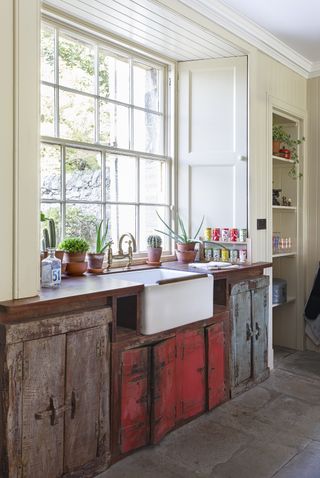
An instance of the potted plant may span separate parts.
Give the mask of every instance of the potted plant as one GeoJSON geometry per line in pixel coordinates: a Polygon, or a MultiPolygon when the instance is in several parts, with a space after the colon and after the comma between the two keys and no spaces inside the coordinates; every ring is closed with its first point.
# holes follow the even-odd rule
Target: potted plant
{"type": "Polygon", "coordinates": [[[284,143],[287,138],[287,134],[281,125],[274,125],[273,128],[273,153],[274,155],[278,155],[281,147],[281,144],[284,143]]]}
{"type": "Polygon", "coordinates": [[[147,263],[150,265],[159,265],[161,264],[160,260],[162,251],[162,240],[160,236],[158,235],[151,235],[147,237],[148,250],[148,258],[147,263]]]}
{"type": "Polygon", "coordinates": [[[87,262],[85,262],[86,251],[87,252],[89,248],[89,243],[85,240],[77,237],[65,238],[60,244],[58,248],[64,250],[65,258],[67,265],[67,273],[70,275],[82,275],[87,269],[87,262]]]}
{"type": "Polygon", "coordinates": [[[101,272],[102,270],[103,263],[106,249],[112,244],[112,241],[107,239],[108,232],[109,228],[109,219],[107,219],[106,226],[104,233],[102,231],[103,219],[96,227],[96,239],[95,252],[90,252],[87,254],[88,260],[88,267],[90,272],[101,272]]]}
{"type": "Polygon", "coordinates": [[[60,249],[57,249],[56,238],[56,227],[55,222],[52,218],[47,218],[44,213],[40,212],[40,219],[42,223],[48,221],[48,227],[43,228],[42,233],[43,238],[42,239],[42,244],[43,254],[46,258],[48,254],[47,250],[50,248],[55,250],[55,256],[61,260],[61,272],[64,273],[66,269],[66,265],[63,261],[64,257],[64,251],[60,249]]]}
{"type": "Polygon", "coordinates": [[[176,253],[178,262],[189,263],[194,261],[196,256],[195,245],[200,241],[196,240],[196,239],[201,229],[204,219],[204,215],[197,230],[197,231],[193,237],[189,237],[181,217],[177,214],[178,225],[179,229],[177,234],[162,218],[157,211],[157,216],[167,229],[167,232],[156,230],[156,231],[166,235],[172,239],[176,240],[177,248],[176,253]]]}

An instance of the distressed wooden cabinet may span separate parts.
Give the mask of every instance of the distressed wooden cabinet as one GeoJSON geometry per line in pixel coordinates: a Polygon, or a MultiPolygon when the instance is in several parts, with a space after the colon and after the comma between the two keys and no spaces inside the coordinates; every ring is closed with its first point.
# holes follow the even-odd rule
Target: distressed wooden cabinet
{"type": "Polygon", "coordinates": [[[1,326],[0,354],[1,378],[1,401],[0,418],[1,428],[0,451],[0,476],[4,478],[55,478],[63,476],[94,476],[94,472],[107,467],[110,457],[109,434],[109,345],[107,324],[112,318],[109,308],[105,308],[74,314],[50,318],[30,323],[17,324],[11,323],[9,327],[1,326]]]}
{"type": "Polygon", "coordinates": [[[216,406],[229,398],[229,347],[229,312],[224,312],[216,322],[212,321],[210,326],[199,325],[178,330],[170,337],[158,341],[154,338],[144,340],[143,346],[135,345],[131,348],[116,347],[113,352],[113,375],[112,444],[112,453],[115,458],[119,456],[151,443],[158,443],[170,431],[203,412],[216,406]]]}
{"type": "Polygon", "coordinates": [[[269,374],[268,361],[268,311],[269,277],[263,276],[234,284],[231,290],[230,302],[231,322],[232,329],[231,334],[231,394],[235,395],[266,379],[269,374]]]}

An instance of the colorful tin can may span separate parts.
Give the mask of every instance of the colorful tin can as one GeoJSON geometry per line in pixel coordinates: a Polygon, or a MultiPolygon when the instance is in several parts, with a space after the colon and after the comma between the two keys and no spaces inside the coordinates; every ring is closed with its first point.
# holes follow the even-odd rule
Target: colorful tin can
{"type": "Polygon", "coordinates": [[[221,236],[220,228],[214,228],[212,232],[212,240],[215,241],[220,241],[220,236],[221,238],[220,234],[221,236]]]}
{"type": "Polygon", "coordinates": [[[228,242],[229,238],[229,228],[222,228],[221,233],[221,241],[226,242],[228,242]]]}
{"type": "Polygon", "coordinates": [[[211,241],[211,234],[212,232],[211,227],[207,227],[204,232],[204,240],[207,241],[211,241]]]}
{"type": "Polygon", "coordinates": [[[220,249],[213,249],[213,260],[216,261],[220,261],[221,257],[221,253],[220,249]]]}
{"type": "Polygon", "coordinates": [[[242,264],[243,263],[247,261],[247,250],[245,249],[241,249],[239,252],[239,260],[242,264]]]}
{"type": "Polygon", "coordinates": [[[248,236],[247,235],[247,229],[240,229],[239,234],[239,240],[240,242],[244,242],[246,241],[248,236]]]}
{"type": "Polygon", "coordinates": [[[235,242],[237,242],[239,235],[239,230],[236,228],[231,228],[230,231],[230,241],[235,242]]]}
{"type": "Polygon", "coordinates": [[[237,263],[238,257],[238,250],[236,249],[232,249],[230,252],[230,261],[235,263],[236,261],[237,263]]]}
{"type": "Polygon", "coordinates": [[[224,262],[228,262],[229,260],[229,250],[225,249],[222,249],[221,252],[221,260],[224,262]]]}
{"type": "Polygon", "coordinates": [[[211,260],[213,255],[212,250],[211,248],[206,248],[204,251],[204,255],[206,260],[210,261],[211,260]]]}

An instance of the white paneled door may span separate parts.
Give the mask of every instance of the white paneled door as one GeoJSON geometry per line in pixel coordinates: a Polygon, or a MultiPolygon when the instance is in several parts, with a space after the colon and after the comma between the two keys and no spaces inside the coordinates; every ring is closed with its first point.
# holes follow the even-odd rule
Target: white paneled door
{"type": "Polygon", "coordinates": [[[192,233],[204,214],[205,218],[204,226],[247,228],[247,56],[220,59],[179,62],[179,139],[178,168],[178,207],[183,218],[187,219],[192,233]]]}

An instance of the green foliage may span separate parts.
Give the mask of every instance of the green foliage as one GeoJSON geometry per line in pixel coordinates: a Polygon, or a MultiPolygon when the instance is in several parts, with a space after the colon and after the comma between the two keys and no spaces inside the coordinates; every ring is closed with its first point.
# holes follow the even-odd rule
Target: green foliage
{"type": "Polygon", "coordinates": [[[180,233],[176,233],[161,217],[157,211],[156,212],[156,213],[158,217],[163,224],[167,229],[168,232],[161,231],[157,229],[156,230],[156,231],[169,237],[179,243],[184,244],[195,242],[200,242],[196,240],[196,239],[200,231],[203,224],[204,219],[204,215],[197,230],[197,231],[193,237],[189,237],[189,236],[186,231],[186,229],[182,220],[178,213],[176,215],[178,222],[180,233]]]}
{"type": "Polygon", "coordinates": [[[273,139],[274,141],[278,141],[285,142],[286,139],[288,135],[285,131],[281,125],[274,125],[273,128],[273,139]]]}
{"type": "Polygon", "coordinates": [[[45,252],[48,248],[56,248],[57,239],[56,238],[56,230],[55,221],[51,218],[47,218],[44,213],[40,212],[40,222],[44,222],[48,221],[48,229],[47,227],[43,228],[42,233],[43,237],[42,242],[42,247],[45,252]]]}
{"type": "Polygon", "coordinates": [[[273,141],[280,141],[290,150],[291,154],[291,160],[293,160],[293,164],[288,173],[294,179],[300,178],[304,175],[302,173],[298,173],[297,166],[299,164],[298,153],[298,146],[302,144],[305,140],[305,136],[300,139],[293,139],[291,135],[285,131],[281,125],[273,125],[273,141]]]}
{"type": "Polygon", "coordinates": [[[68,253],[83,253],[88,251],[89,249],[89,243],[85,240],[78,237],[73,237],[71,238],[67,238],[62,241],[59,245],[59,249],[64,251],[68,253]]]}
{"type": "Polygon", "coordinates": [[[107,238],[109,226],[109,219],[107,219],[105,232],[103,234],[102,231],[103,220],[101,220],[99,224],[96,227],[96,249],[95,251],[97,254],[104,253],[107,248],[108,247],[112,244],[112,240],[108,240],[107,238]]]}
{"type": "Polygon", "coordinates": [[[150,235],[149,237],[148,235],[147,242],[148,246],[154,248],[160,248],[162,244],[162,240],[160,236],[156,235],[150,235]]]}
{"type": "Polygon", "coordinates": [[[93,213],[89,214],[85,212],[81,209],[81,205],[77,206],[68,206],[66,216],[66,232],[67,236],[79,236],[85,238],[91,245],[94,241],[97,218],[93,213]]]}

